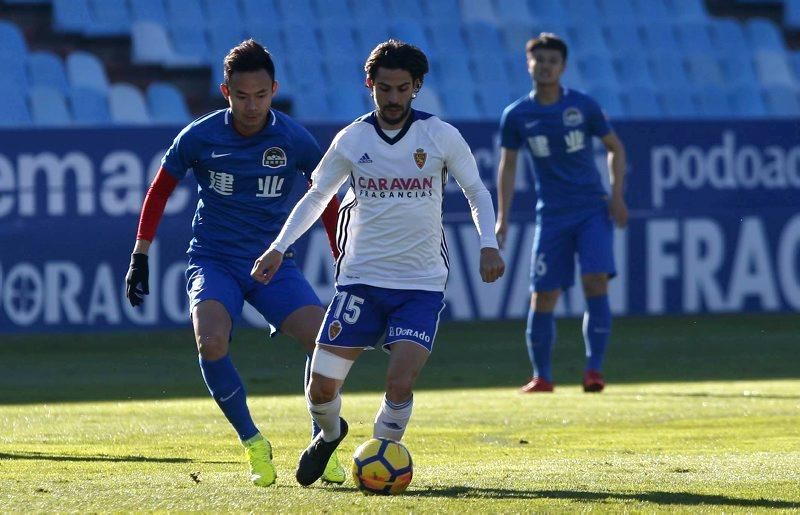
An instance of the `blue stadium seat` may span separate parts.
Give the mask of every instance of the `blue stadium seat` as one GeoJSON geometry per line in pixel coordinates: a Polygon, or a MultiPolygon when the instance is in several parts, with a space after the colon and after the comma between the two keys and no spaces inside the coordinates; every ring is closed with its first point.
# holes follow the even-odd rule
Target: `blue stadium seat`
{"type": "Polygon", "coordinates": [[[485,22],[477,21],[478,22],[466,23],[464,27],[468,47],[473,55],[491,58],[505,54],[505,46],[502,41],[496,26],[485,22]]]}
{"type": "Polygon", "coordinates": [[[654,23],[643,26],[642,33],[642,38],[644,47],[652,57],[660,57],[666,54],[680,54],[677,40],[672,25],[668,20],[662,23],[654,23]]]}
{"type": "Polygon", "coordinates": [[[427,54],[428,58],[434,57],[434,49],[428,39],[423,27],[417,22],[410,21],[405,18],[390,24],[390,35],[394,38],[410,43],[422,49],[427,54]]]}
{"type": "Polygon", "coordinates": [[[169,83],[156,81],[147,86],[146,95],[147,108],[150,120],[154,123],[169,124],[183,124],[187,123],[191,120],[191,116],[188,110],[184,96],[178,88],[169,83]]]}
{"type": "Polygon", "coordinates": [[[441,22],[445,22],[454,18],[456,13],[460,13],[460,8],[458,0],[439,0],[432,2],[423,2],[422,6],[430,23],[435,24],[441,22]]]}
{"type": "Polygon", "coordinates": [[[578,62],[581,74],[584,79],[585,85],[590,89],[595,89],[601,86],[605,86],[618,91],[621,85],[613,66],[609,58],[608,54],[588,54],[581,57],[578,62]]]}
{"type": "MultiPolygon", "coordinates": [[[[508,71],[508,80],[510,88],[515,97],[519,97],[532,89],[532,80],[528,72],[526,59],[524,53],[517,51],[506,53],[506,68],[508,71]]],[[[572,67],[568,66],[568,69],[572,67]]]]}
{"type": "Polygon", "coordinates": [[[716,49],[711,39],[708,24],[704,22],[688,22],[674,25],[675,34],[678,44],[685,56],[691,56],[699,54],[711,55],[716,54],[716,49]]]}
{"type": "Polygon", "coordinates": [[[766,18],[755,18],[748,20],[745,24],[745,33],[752,49],[756,51],[763,50],[778,52],[786,52],[786,47],[782,37],[776,25],[766,18]]]}
{"type": "Polygon", "coordinates": [[[702,22],[707,21],[709,17],[707,13],[703,2],[696,0],[667,0],[666,3],[669,11],[674,22],[682,23],[687,22],[702,22]]]}
{"type": "Polygon", "coordinates": [[[266,47],[271,54],[273,54],[273,59],[281,59],[285,58],[286,52],[279,24],[272,24],[247,21],[245,23],[245,30],[248,36],[266,47]]]}
{"type": "Polygon", "coordinates": [[[796,83],[800,83],[800,50],[796,50],[798,51],[789,52],[787,56],[788,63],[794,75],[796,83]]]}
{"type": "Polygon", "coordinates": [[[691,90],[685,87],[680,87],[674,86],[672,87],[663,89],[660,94],[661,102],[665,116],[669,118],[685,118],[690,119],[696,117],[698,112],[691,90]]]}
{"type": "Polygon", "coordinates": [[[175,25],[192,26],[198,31],[202,31],[206,26],[206,16],[199,0],[165,0],[166,11],[169,24],[174,27],[175,25]]]}
{"type": "Polygon", "coordinates": [[[588,92],[598,103],[603,111],[611,118],[618,118],[623,117],[627,114],[618,89],[605,85],[599,83],[589,88],[588,92]]]}
{"type": "MultiPolygon", "coordinates": [[[[578,61],[574,59],[569,59],[566,68],[561,78],[561,82],[568,88],[584,91],[587,89],[587,81],[585,80],[578,61]]],[[[533,87],[530,75],[528,75],[528,79],[529,89],[533,87]]]]}
{"type": "Polygon", "coordinates": [[[120,36],[130,34],[132,20],[127,0],[89,0],[89,8],[92,15],[92,22],[86,28],[84,33],[91,36],[120,36]]]}
{"type": "Polygon", "coordinates": [[[715,57],[705,54],[697,54],[693,55],[689,55],[685,60],[686,65],[689,76],[694,85],[699,85],[713,84],[720,86],[725,85],[725,80],[719,62],[715,57]]]}
{"type": "Polygon", "coordinates": [[[48,51],[36,51],[30,53],[27,61],[29,81],[32,86],[44,86],[56,89],[64,94],[68,91],[69,85],[63,61],[59,56],[52,52],[48,51]]]}
{"type": "Polygon", "coordinates": [[[573,25],[569,26],[568,31],[569,36],[567,40],[569,47],[576,55],[599,54],[612,54],[602,30],[600,26],[596,24],[582,24],[580,25],[573,25]]]}
{"type": "Polygon", "coordinates": [[[304,122],[313,121],[322,121],[329,120],[331,116],[331,111],[327,97],[326,92],[317,92],[299,91],[293,96],[292,111],[294,117],[304,122]]]}
{"type": "Polygon", "coordinates": [[[328,103],[330,107],[329,116],[330,120],[341,122],[349,122],[369,111],[371,109],[366,104],[364,92],[356,89],[352,86],[342,89],[329,90],[328,95],[328,103]]]}
{"type": "MultiPolygon", "coordinates": [[[[473,71],[473,80],[482,85],[487,87],[487,89],[491,89],[495,83],[501,82],[507,85],[508,79],[508,72],[505,67],[505,63],[504,59],[487,59],[478,57],[474,57],[471,61],[471,68],[473,71]]],[[[448,60],[448,57],[443,58],[448,60]]]]}
{"type": "Polygon", "coordinates": [[[109,102],[109,107],[112,120],[115,124],[149,124],[150,120],[146,103],[141,91],[136,87],[128,83],[116,83],[111,85],[108,98],[109,102]]]}
{"type": "Polygon", "coordinates": [[[665,0],[631,0],[631,8],[639,22],[646,25],[655,24],[661,24],[670,22],[671,15],[665,3],[665,0]]]}
{"type": "Polygon", "coordinates": [[[353,32],[349,19],[338,22],[331,21],[321,22],[319,26],[320,42],[324,52],[329,56],[336,54],[355,56],[359,56],[358,47],[353,32]]]}
{"type": "Polygon", "coordinates": [[[77,125],[106,125],[111,124],[111,117],[108,104],[108,100],[106,95],[96,90],[82,87],[71,88],[68,97],[70,101],[73,121],[77,125]]]}
{"type": "Polygon", "coordinates": [[[743,84],[731,90],[729,95],[729,99],[732,109],[732,113],[738,116],[750,118],[758,118],[767,116],[767,110],[761,92],[761,88],[755,83],[743,84]]]}
{"type": "Polygon", "coordinates": [[[456,54],[435,60],[432,63],[435,73],[444,87],[443,91],[450,95],[451,90],[456,89],[464,84],[471,84],[475,83],[472,70],[470,68],[469,61],[465,54],[456,54]]]}
{"type": "Polygon", "coordinates": [[[217,66],[232,48],[241,43],[247,37],[243,27],[234,23],[228,24],[224,23],[208,31],[208,42],[210,54],[209,56],[212,66],[217,66]]]}
{"type": "Polygon", "coordinates": [[[461,18],[464,23],[484,23],[496,26],[498,22],[494,7],[491,2],[484,0],[461,0],[461,18]]]}
{"type": "Polygon", "coordinates": [[[82,34],[90,27],[93,21],[91,12],[89,7],[88,0],[53,0],[53,29],[57,32],[73,34],[82,34]]]}
{"type": "Polygon", "coordinates": [[[52,87],[46,86],[34,86],[29,91],[30,110],[33,124],[37,126],[69,126],[72,122],[65,96],[63,92],[52,87]]]}
{"type": "MultiPolygon", "coordinates": [[[[389,17],[387,8],[383,0],[350,0],[350,2],[356,29],[369,30],[368,26],[371,24],[377,24],[384,27],[388,22],[389,17]]],[[[371,48],[376,45],[372,44],[371,48]]]]}
{"type": "Polygon", "coordinates": [[[689,83],[689,77],[683,59],[679,56],[675,54],[665,53],[660,55],[657,53],[653,53],[650,62],[651,75],[657,87],[661,89],[671,88],[678,85],[689,83]]]}
{"type": "Polygon", "coordinates": [[[311,0],[276,0],[277,6],[280,11],[284,23],[297,24],[307,24],[316,19],[315,10],[311,3],[311,0]]]}
{"type": "Polygon", "coordinates": [[[625,89],[638,86],[645,88],[654,89],[655,85],[646,58],[639,54],[631,53],[629,55],[616,59],[616,67],[620,81],[621,86],[625,89]]]}
{"type": "Polygon", "coordinates": [[[720,57],[719,62],[725,83],[730,89],[745,84],[759,84],[759,79],[757,75],[749,52],[747,54],[741,55],[728,55],[720,57]]]}
{"type": "Polygon", "coordinates": [[[566,16],[564,20],[565,24],[570,25],[587,26],[596,24],[603,19],[602,13],[594,0],[560,0],[560,3],[563,3],[566,16]]]}
{"type": "Polygon", "coordinates": [[[639,32],[639,26],[635,23],[628,23],[624,24],[614,23],[605,25],[604,29],[605,39],[609,48],[614,55],[618,57],[634,54],[639,55],[644,54],[642,37],[639,32]]]}
{"type": "Polygon", "coordinates": [[[728,95],[721,85],[708,84],[700,88],[696,96],[699,116],[709,118],[730,118],[733,109],[728,100],[728,95]]]}
{"type": "Polygon", "coordinates": [[[71,88],[86,88],[95,90],[105,96],[108,92],[109,88],[109,83],[105,69],[100,59],[92,54],[81,51],[73,51],[66,57],[66,70],[71,88]]]}
{"type": "Polygon", "coordinates": [[[320,44],[313,25],[306,23],[301,24],[297,23],[283,24],[283,30],[285,50],[288,54],[287,58],[296,59],[304,59],[309,53],[317,55],[322,55],[322,48],[320,44]]]}
{"type": "Polygon", "coordinates": [[[238,2],[229,2],[222,6],[218,0],[203,0],[202,7],[205,13],[206,25],[210,31],[209,36],[213,36],[213,30],[234,30],[243,32],[245,26],[244,19],[240,10],[238,2]]]}
{"type": "Polygon", "coordinates": [[[476,92],[470,83],[464,83],[461,87],[454,89],[449,89],[442,97],[443,106],[446,113],[450,120],[474,120],[482,118],[482,114],[478,108],[478,102],[476,92]]]}
{"type": "Polygon", "coordinates": [[[341,88],[348,89],[357,88],[364,85],[366,75],[363,68],[365,62],[354,54],[345,54],[343,53],[330,56],[326,58],[323,64],[324,69],[333,87],[327,89],[337,89],[341,88]]]}
{"type": "Polygon", "coordinates": [[[525,52],[525,46],[528,40],[534,37],[538,36],[539,32],[533,32],[535,30],[531,24],[527,23],[510,21],[503,24],[502,31],[505,47],[509,51],[513,51],[522,54],[525,52]]]}
{"type": "Polygon", "coordinates": [[[787,59],[787,53],[782,51],[778,52],[774,51],[758,51],[754,53],[754,62],[756,73],[762,85],[767,85],[774,84],[794,87],[796,83],[795,77],[789,66],[787,59]]]}
{"type": "Polygon", "coordinates": [[[795,31],[800,30],[800,0],[783,0],[784,9],[783,18],[783,26],[795,31]]]}
{"type": "Polygon", "coordinates": [[[3,100],[0,103],[0,127],[25,127],[31,125],[32,120],[26,100],[24,90],[16,88],[8,89],[0,86],[0,94],[3,100]]]}
{"type": "Polygon", "coordinates": [[[639,119],[658,118],[663,115],[662,109],[658,102],[657,96],[654,90],[646,87],[639,86],[635,86],[630,88],[626,88],[623,94],[623,100],[626,106],[626,112],[629,117],[639,119]]]}
{"type": "Polygon", "coordinates": [[[460,25],[447,22],[437,22],[430,25],[430,42],[437,55],[441,56],[450,55],[463,52],[466,47],[466,41],[462,33],[460,25]]]}
{"type": "MultiPolygon", "coordinates": [[[[24,91],[28,89],[29,85],[28,71],[24,60],[21,59],[17,60],[10,60],[3,63],[3,69],[0,75],[0,90],[17,89],[24,91]]],[[[1,94],[0,99],[2,99],[1,94]]]]}
{"type": "Polygon", "coordinates": [[[168,20],[163,0],[129,0],[132,22],[143,21],[147,21],[154,22],[164,27],[168,25],[168,20]]]}
{"type": "Polygon", "coordinates": [[[174,57],[172,62],[167,64],[171,67],[180,67],[203,66],[216,63],[210,63],[210,50],[208,41],[204,30],[197,25],[180,23],[172,23],[169,28],[171,45],[174,50],[174,57]]]}
{"type": "Polygon", "coordinates": [[[601,16],[605,23],[624,24],[632,25],[637,23],[638,19],[632,8],[630,0],[597,0],[601,16]]]}
{"type": "Polygon", "coordinates": [[[241,9],[241,13],[247,27],[252,29],[257,26],[263,26],[268,29],[271,28],[275,30],[279,27],[284,20],[274,0],[240,0],[241,9]]]}
{"type": "Polygon", "coordinates": [[[385,0],[391,21],[402,21],[420,24],[426,20],[426,15],[423,10],[420,0],[385,0]]]}
{"type": "Polygon", "coordinates": [[[28,51],[27,45],[22,31],[15,23],[0,19],[0,58],[4,63],[13,60],[23,62],[28,51]]]}
{"type": "Polygon", "coordinates": [[[484,119],[493,120],[499,120],[505,108],[514,100],[519,97],[513,95],[505,82],[498,82],[488,87],[481,87],[477,89],[478,100],[480,108],[479,109],[484,119]]]}
{"type": "Polygon", "coordinates": [[[137,21],[132,24],[131,37],[131,59],[134,64],[151,65],[158,65],[162,64],[167,65],[174,63],[178,64],[181,61],[175,56],[170,39],[164,27],[158,23],[153,21],[137,21]]]}
{"type": "Polygon", "coordinates": [[[414,109],[433,114],[441,118],[445,118],[448,116],[442,103],[440,94],[438,93],[437,89],[430,85],[426,82],[425,84],[418,94],[412,105],[414,109]]]}
{"type": "Polygon", "coordinates": [[[351,27],[353,18],[349,3],[345,0],[313,0],[312,2],[315,12],[315,16],[322,26],[334,27],[338,24],[345,23],[351,27]]]}
{"type": "Polygon", "coordinates": [[[551,0],[528,0],[530,11],[537,22],[545,24],[553,23],[561,25],[566,23],[568,16],[561,2],[555,2],[551,0]]]}
{"type": "Polygon", "coordinates": [[[798,99],[798,92],[796,88],[779,84],[765,86],[764,93],[765,106],[769,115],[777,117],[795,117],[800,115],[800,99],[798,99]]]}
{"type": "Polygon", "coordinates": [[[379,21],[375,21],[369,24],[355,24],[354,29],[359,50],[359,54],[365,60],[367,55],[374,49],[376,45],[388,39],[389,35],[389,26],[379,21]]]}
{"type": "Polygon", "coordinates": [[[743,58],[750,55],[752,51],[747,42],[742,24],[735,20],[731,19],[715,19],[710,23],[709,28],[711,39],[717,55],[724,56],[734,56],[738,58],[743,58]]]}
{"type": "Polygon", "coordinates": [[[494,5],[494,12],[498,21],[498,26],[501,27],[510,23],[515,23],[532,24],[536,22],[530,10],[527,0],[495,0],[494,5]]]}

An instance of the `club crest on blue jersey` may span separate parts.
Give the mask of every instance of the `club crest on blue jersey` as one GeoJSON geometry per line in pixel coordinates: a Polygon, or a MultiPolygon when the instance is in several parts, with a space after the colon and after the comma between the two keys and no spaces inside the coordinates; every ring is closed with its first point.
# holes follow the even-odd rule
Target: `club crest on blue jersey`
{"type": "Polygon", "coordinates": [[[582,124],[584,120],[583,115],[579,109],[575,107],[568,107],[563,113],[563,122],[564,126],[569,127],[574,127],[582,124]]]}
{"type": "Polygon", "coordinates": [[[341,323],[337,320],[333,320],[328,327],[328,336],[331,341],[333,340],[341,333],[342,327],[341,323]]]}
{"type": "Polygon", "coordinates": [[[278,168],[287,165],[287,160],[286,155],[283,149],[279,147],[271,147],[264,151],[262,165],[271,168],[278,168]]]}
{"type": "Polygon", "coordinates": [[[427,153],[421,148],[417,148],[413,155],[415,163],[418,169],[422,170],[426,162],[427,157],[427,153]]]}

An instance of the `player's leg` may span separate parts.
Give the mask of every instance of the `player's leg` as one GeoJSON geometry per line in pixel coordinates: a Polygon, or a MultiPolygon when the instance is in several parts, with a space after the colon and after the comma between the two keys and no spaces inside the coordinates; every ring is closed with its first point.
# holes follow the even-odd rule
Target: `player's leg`
{"type": "Polygon", "coordinates": [[[229,344],[232,327],[232,317],[239,314],[242,304],[242,295],[235,280],[222,265],[212,260],[204,259],[192,259],[187,270],[187,288],[190,299],[190,306],[201,371],[208,390],[237,433],[244,446],[251,470],[251,481],[258,486],[268,486],[275,481],[276,473],[271,461],[272,454],[269,442],[263,438],[254,423],[247,405],[246,393],[242,380],[229,355],[229,344]]]}
{"type": "Polygon", "coordinates": [[[546,218],[540,217],[537,221],[537,225],[532,249],[531,268],[531,301],[527,319],[526,342],[532,369],[532,379],[519,390],[523,393],[552,392],[554,388],[551,367],[551,357],[556,337],[554,310],[562,290],[570,287],[574,281],[574,255],[575,249],[571,220],[565,220],[555,217],[546,218]]]}
{"type": "Polygon", "coordinates": [[[616,274],[613,256],[613,226],[605,211],[600,211],[582,224],[578,237],[578,254],[580,260],[582,283],[586,299],[586,308],[583,321],[583,332],[587,361],[583,382],[583,389],[588,392],[601,392],[605,385],[602,373],[602,366],[612,327],[612,317],[609,304],[608,293],[608,279],[616,274]]]}
{"type": "Polygon", "coordinates": [[[404,435],[413,410],[413,387],[432,350],[438,327],[441,312],[445,306],[442,292],[395,290],[382,289],[385,309],[389,313],[384,344],[384,348],[390,350],[390,359],[387,371],[385,395],[374,421],[373,437],[390,439],[400,441],[404,435]]]}

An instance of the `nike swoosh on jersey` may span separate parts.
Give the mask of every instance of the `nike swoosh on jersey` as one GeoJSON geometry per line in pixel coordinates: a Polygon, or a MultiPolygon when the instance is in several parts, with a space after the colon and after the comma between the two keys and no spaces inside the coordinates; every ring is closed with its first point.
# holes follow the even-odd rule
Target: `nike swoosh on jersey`
{"type": "Polygon", "coordinates": [[[211,158],[217,158],[231,155],[233,153],[226,153],[218,154],[214,152],[216,151],[212,151],[211,158]]]}

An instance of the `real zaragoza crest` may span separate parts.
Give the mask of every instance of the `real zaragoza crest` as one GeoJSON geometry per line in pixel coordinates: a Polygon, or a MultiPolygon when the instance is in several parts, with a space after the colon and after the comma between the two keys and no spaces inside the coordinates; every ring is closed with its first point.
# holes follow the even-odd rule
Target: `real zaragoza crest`
{"type": "Polygon", "coordinates": [[[328,327],[328,335],[330,340],[334,340],[340,333],[342,329],[341,323],[337,320],[333,320],[328,327]]]}
{"type": "Polygon", "coordinates": [[[413,153],[414,160],[417,166],[421,171],[424,166],[427,158],[427,153],[422,148],[418,148],[414,154],[413,153]]]}

